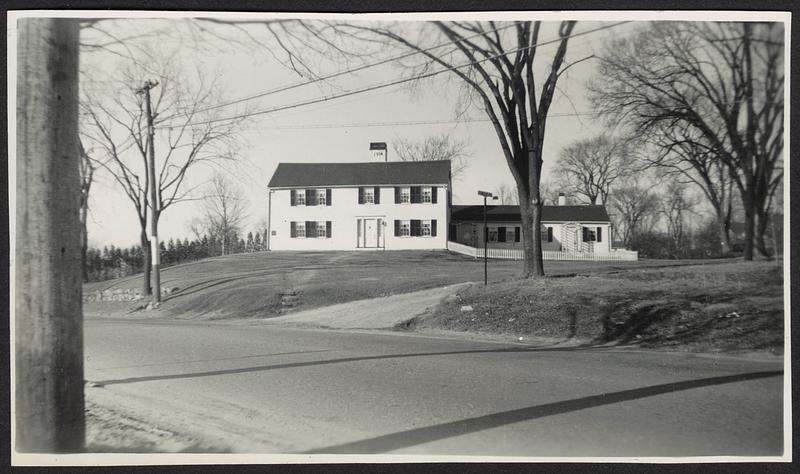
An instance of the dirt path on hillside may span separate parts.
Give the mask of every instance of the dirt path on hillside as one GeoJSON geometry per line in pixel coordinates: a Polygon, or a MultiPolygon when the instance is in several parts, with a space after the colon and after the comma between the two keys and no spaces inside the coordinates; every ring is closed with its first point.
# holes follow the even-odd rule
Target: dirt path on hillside
{"type": "Polygon", "coordinates": [[[455,293],[462,287],[472,283],[463,283],[443,287],[370,299],[360,300],[308,310],[263,320],[267,324],[274,324],[297,327],[319,327],[341,329],[381,329],[392,328],[396,325],[420,315],[439,304],[443,299],[455,293]]]}

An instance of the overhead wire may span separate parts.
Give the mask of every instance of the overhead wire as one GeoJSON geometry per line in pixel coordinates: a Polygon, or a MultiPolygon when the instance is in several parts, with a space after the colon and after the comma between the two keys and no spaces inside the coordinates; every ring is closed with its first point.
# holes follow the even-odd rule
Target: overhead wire
{"type": "MultiPolygon", "coordinates": [[[[462,64],[441,69],[420,75],[371,85],[343,92],[329,96],[325,96],[276,107],[230,116],[188,123],[187,125],[202,125],[246,118],[258,115],[262,115],[336,99],[381,89],[413,81],[432,77],[447,72],[478,64],[521,51],[536,48],[563,40],[563,37],[554,39],[515,49],[474,61],[470,61],[462,64]]],[[[577,37],[618,26],[631,21],[621,21],[615,23],[568,35],[569,38],[577,37]]]]}

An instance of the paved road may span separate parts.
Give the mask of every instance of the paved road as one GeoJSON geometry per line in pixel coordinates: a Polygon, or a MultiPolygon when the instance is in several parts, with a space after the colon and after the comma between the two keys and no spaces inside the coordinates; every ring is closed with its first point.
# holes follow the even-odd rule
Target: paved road
{"type": "Polygon", "coordinates": [[[351,332],[277,327],[255,321],[215,322],[147,320],[89,319],[85,330],[87,379],[103,386],[87,388],[87,396],[95,402],[112,404],[162,428],[188,434],[233,452],[438,454],[534,456],[623,456],[780,455],[782,447],[782,371],[778,362],[600,349],[535,348],[526,346],[371,332],[351,332]]]}

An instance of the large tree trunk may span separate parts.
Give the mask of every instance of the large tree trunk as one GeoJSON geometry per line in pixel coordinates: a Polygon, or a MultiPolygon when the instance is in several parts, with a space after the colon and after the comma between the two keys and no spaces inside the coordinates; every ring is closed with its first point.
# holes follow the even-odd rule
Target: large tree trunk
{"type": "Polygon", "coordinates": [[[16,202],[14,274],[14,405],[16,450],[20,452],[52,453],[81,451],[85,441],[81,256],[80,192],[78,126],[78,21],[73,19],[28,18],[18,20],[16,164],[16,202]]]}
{"type": "Polygon", "coordinates": [[[770,220],[770,217],[767,211],[760,209],[757,215],[757,221],[755,233],[755,241],[754,245],[761,255],[765,257],[772,257],[772,254],[767,247],[766,242],[766,237],[770,220]]]}
{"type": "Polygon", "coordinates": [[[744,254],[743,256],[745,260],[752,260],[754,255],[754,246],[755,224],[756,215],[754,201],[754,190],[752,185],[748,183],[742,196],[743,206],[744,206],[745,220],[744,254]]]}
{"type": "Polygon", "coordinates": [[[89,282],[89,277],[87,257],[88,243],[88,233],[86,220],[88,212],[88,204],[84,201],[89,199],[87,195],[86,197],[81,199],[80,219],[81,227],[81,263],[82,279],[84,283],[89,282]]]}
{"type": "Polygon", "coordinates": [[[147,236],[146,232],[143,227],[140,234],[140,244],[143,251],[143,295],[152,295],[152,290],[150,282],[151,278],[151,252],[150,241],[147,236]]]}
{"type": "Polygon", "coordinates": [[[530,203],[530,198],[520,199],[520,210],[522,226],[522,235],[524,251],[524,257],[523,278],[527,278],[544,276],[544,272],[541,243],[541,205],[537,206],[530,203]]]}

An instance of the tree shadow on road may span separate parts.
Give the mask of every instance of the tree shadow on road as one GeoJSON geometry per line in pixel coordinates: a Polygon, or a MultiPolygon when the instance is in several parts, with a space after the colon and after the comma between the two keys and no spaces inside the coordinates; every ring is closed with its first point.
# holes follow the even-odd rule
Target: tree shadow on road
{"type": "Polygon", "coordinates": [[[305,454],[369,454],[382,453],[467,434],[519,422],[617,403],[674,392],[723,384],[780,376],[784,373],[779,370],[748,373],[668,383],[610,393],[595,395],[496,413],[398,432],[373,438],[319,448],[303,452],[305,454]]]}

